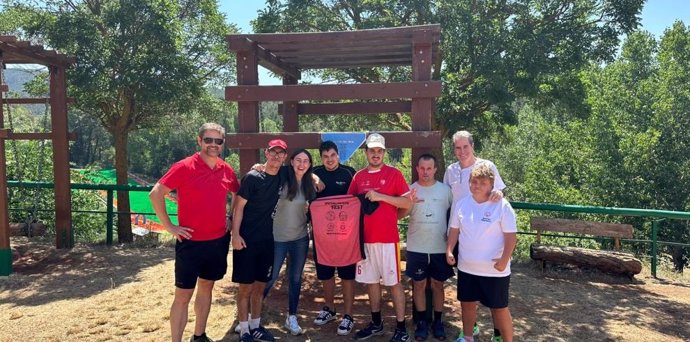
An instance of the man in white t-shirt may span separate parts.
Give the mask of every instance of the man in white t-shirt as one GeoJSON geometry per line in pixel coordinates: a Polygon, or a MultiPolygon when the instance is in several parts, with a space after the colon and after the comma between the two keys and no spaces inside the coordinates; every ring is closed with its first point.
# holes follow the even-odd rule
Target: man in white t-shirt
{"type": "MultiPolygon", "coordinates": [[[[503,192],[505,185],[494,163],[488,160],[477,158],[474,153],[474,143],[472,134],[467,131],[458,131],[452,136],[454,154],[458,161],[448,166],[444,174],[443,183],[451,187],[453,198],[453,205],[450,213],[455,213],[455,204],[470,194],[469,183],[470,173],[476,166],[484,164],[489,165],[495,176],[495,183],[490,198],[492,202],[500,201],[504,196],[503,192]]],[[[501,342],[500,334],[499,330],[494,327],[494,332],[491,339],[492,342],[501,342]]],[[[473,330],[475,337],[479,335],[479,330],[476,325],[473,330]]]]}
{"type": "Polygon", "coordinates": [[[458,241],[458,299],[461,303],[464,334],[457,341],[474,342],[472,329],[476,324],[476,310],[478,301],[490,309],[495,326],[501,333],[501,339],[506,342],[513,342],[512,318],[508,306],[510,275],[510,260],[517,241],[517,225],[514,211],[506,200],[490,201],[494,180],[494,173],[488,165],[479,165],[471,172],[470,183],[471,195],[464,198],[455,204],[456,211],[451,214],[446,254],[448,264],[453,265],[456,261],[452,250],[458,241]]]}
{"type": "Polygon", "coordinates": [[[435,339],[443,341],[446,337],[442,319],[442,315],[444,303],[444,282],[453,275],[452,266],[447,264],[445,256],[448,212],[452,204],[452,194],[449,187],[435,179],[437,168],[437,160],[432,154],[423,154],[418,159],[416,169],[418,180],[410,186],[413,202],[413,208],[399,210],[399,218],[410,216],[407,233],[406,268],[406,275],[414,281],[413,297],[414,301],[414,314],[416,318],[415,341],[426,340],[429,334],[429,324],[426,317],[426,294],[427,280],[430,279],[433,296],[434,317],[430,328],[435,339]]]}

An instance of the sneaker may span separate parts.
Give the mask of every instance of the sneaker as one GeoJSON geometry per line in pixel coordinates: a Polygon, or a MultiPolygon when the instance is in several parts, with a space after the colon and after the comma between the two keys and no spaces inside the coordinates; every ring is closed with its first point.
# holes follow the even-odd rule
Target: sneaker
{"type": "Polygon", "coordinates": [[[245,333],[244,335],[243,333],[239,340],[239,342],[254,342],[253,336],[248,333],[245,333]]]}
{"type": "Polygon", "coordinates": [[[493,342],[503,342],[503,340],[502,336],[495,336],[493,334],[490,341],[493,342]]]}
{"type": "Polygon", "coordinates": [[[313,323],[319,326],[323,325],[336,319],[335,314],[334,312],[331,312],[328,306],[324,306],[313,323]]]}
{"type": "Polygon", "coordinates": [[[406,342],[411,341],[411,339],[407,332],[403,330],[396,329],[393,336],[390,341],[391,342],[406,342]]]}
{"type": "Polygon", "coordinates": [[[271,333],[266,330],[263,326],[259,326],[259,327],[250,331],[254,341],[269,342],[273,342],[276,340],[275,339],[271,333]]]}
{"type": "Polygon", "coordinates": [[[289,315],[286,319],[284,325],[286,329],[288,329],[291,334],[295,336],[299,335],[302,333],[302,329],[299,325],[297,321],[297,317],[294,315],[289,315]]]}
{"type": "Polygon", "coordinates": [[[348,335],[351,331],[353,329],[354,323],[353,317],[347,314],[345,314],[337,330],[337,334],[343,336],[348,335]]]}
{"type": "Polygon", "coordinates": [[[432,322],[432,327],[433,337],[438,340],[441,341],[445,341],[447,336],[446,335],[444,326],[443,321],[439,320],[432,322]]]}
{"type": "Polygon", "coordinates": [[[372,322],[371,321],[367,327],[356,332],[356,333],[354,337],[355,340],[362,340],[367,339],[373,336],[379,335],[383,335],[383,324],[377,325],[372,322]]]}
{"type": "Polygon", "coordinates": [[[208,337],[207,337],[205,333],[202,334],[202,335],[198,337],[192,336],[190,340],[190,342],[213,342],[213,340],[208,337]]]}
{"type": "Polygon", "coordinates": [[[416,328],[414,333],[415,339],[415,340],[419,342],[424,341],[428,338],[428,325],[426,321],[424,320],[419,320],[417,323],[416,328]]]}

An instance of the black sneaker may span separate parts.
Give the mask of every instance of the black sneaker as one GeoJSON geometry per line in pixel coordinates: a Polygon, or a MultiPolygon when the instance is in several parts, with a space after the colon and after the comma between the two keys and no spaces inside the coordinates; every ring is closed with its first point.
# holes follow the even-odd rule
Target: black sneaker
{"type": "Polygon", "coordinates": [[[402,330],[396,329],[393,336],[390,341],[391,342],[407,342],[411,341],[411,338],[405,330],[402,330]]]}
{"type": "Polygon", "coordinates": [[[424,320],[419,320],[417,323],[416,328],[414,333],[415,339],[415,340],[419,342],[424,341],[428,338],[428,325],[426,321],[424,320]]]}
{"type": "Polygon", "coordinates": [[[259,327],[250,331],[254,341],[269,342],[274,342],[275,340],[274,336],[269,332],[262,326],[259,326],[259,327]]]}
{"type": "Polygon", "coordinates": [[[440,341],[445,341],[447,337],[446,335],[444,326],[443,321],[439,320],[432,322],[432,330],[434,338],[440,341]]]}
{"type": "Polygon", "coordinates": [[[373,336],[383,335],[383,324],[377,325],[372,322],[371,321],[367,327],[356,332],[356,333],[353,338],[356,340],[364,340],[369,338],[373,336]]]}
{"type": "Polygon", "coordinates": [[[253,336],[248,333],[243,333],[245,334],[242,334],[239,340],[239,342],[254,342],[253,336]]]}
{"type": "Polygon", "coordinates": [[[190,340],[190,342],[213,342],[213,340],[206,336],[206,333],[203,333],[202,335],[198,337],[192,336],[190,340]]]}

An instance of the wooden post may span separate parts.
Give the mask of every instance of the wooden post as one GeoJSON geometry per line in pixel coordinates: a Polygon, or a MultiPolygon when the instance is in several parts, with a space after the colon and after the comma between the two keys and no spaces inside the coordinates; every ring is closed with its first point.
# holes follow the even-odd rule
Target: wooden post
{"type": "Polygon", "coordinates": [[[66,100],[67,102],[67,97],[65,67],[59,66],[49,66],[50,74],[50,102],[53,143],[53,164],[55,200],[55,212],[56,248],[72,248],[74,244],[74,239],[71,222],[71,206],[68,129],[66,100]]]}
{"type": "MultiPolygon", "coordinates": [[[[283,128],[283,132],[299,132],[299,127],[297,107],[298,103],[297,101],[284,101],[282,106],[283,128]]],[[[294,77],[287,75],[283,75],[283,85],[296,85],[298,80],[294,77]]]]}
{"type": "MultiPolygon", "coordinates": [[[[238,85],[258,85],[258,62],[255,45],[254,48],[238,51],[236,55],[237,75],[237,79],[238,85]]],[[[238,102],[238,133],[254,133],[259,132],[259,101],[252,101],[250,102],[238,102]]],[[[240,159],[240,174],[245,174],[255,164],[259,162],[259,150],[250,150],[242,149],[239,151],[240,159]]],[[[234,146],[228,146],[230,149],[234,146]]]]}
{"type": "MultiPolygon", "coordinates": [[[[7,276],[12,273],[12,257],[10,243],[9,220],[8,189],[7,183],[5,139],[0,137],[0,276],[7,276]]],[[[4,107],[3,102],[4,94],[4,90],[0,90],[0,129],[4,129],[4,107]]],[[[2,57],[2,52],[0,52],[0,80],[3,80],[4,64],[2,57]]]]}
{"type": "MultiPolygon", "coordinates": [[[[419,37],[415,35],[413,42],[412,67],[412,73],[413,81],[427,81],[431,80],[432,54],[431,34],[419,37]]],[[[422,98],[412,98],[412,110],[411,115],[413,131],[427,131],[431,129],[432,125],[433,105],[435,99],[428,97],[422,98]]],[[[412,167],[411,174],[412,181],[416,181],[418,178],[415,168],[418,159],[422,154],[431,152],[431,149],[426,148],[412,148],[411,163],[412,167]]],[[[443,156],[436,156],[439,161],[443,156]]],[[[443,172],[441,169],[436,172],[443,172]]]]}

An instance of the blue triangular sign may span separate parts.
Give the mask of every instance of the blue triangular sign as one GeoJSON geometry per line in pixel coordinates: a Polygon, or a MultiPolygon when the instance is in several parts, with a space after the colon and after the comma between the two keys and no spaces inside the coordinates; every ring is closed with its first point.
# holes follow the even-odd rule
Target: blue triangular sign
{"type": "Polygon", "coordinates": [[[366,132],[333,132],[331,133],[321,133],[321,140],[324,141],[331,140],[337,145],[341,162],[345,163],[352,157],[357,150],[364,142],[366,138],[366,132]]]}

